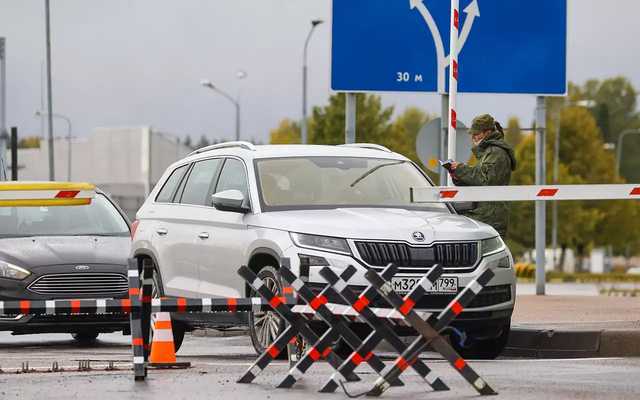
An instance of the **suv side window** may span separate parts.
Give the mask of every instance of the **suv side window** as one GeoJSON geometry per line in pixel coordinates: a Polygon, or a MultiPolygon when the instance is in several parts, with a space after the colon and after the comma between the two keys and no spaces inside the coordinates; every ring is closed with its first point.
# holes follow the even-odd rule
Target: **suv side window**
{"type": "Polygon", "coordinates": [[[167,203],[173,202],[172,201],[177,188],[181,181],[187,169],[188,164],[179,167],[175,169],[166,181],[164,185],[158,194],[156,198],[156,202],[167,203]]]}
{"type": "Polygon", "coordinates": [[[237,159],[229,158],[225,162],[214,193],[222,192],[222,191],[235,189],[240,191],[244,195],[245,199],[244,206],[249,205],[247,177],[243,163],[237,159]]]}
{"type": "Polygon", "coordinates": [[[201,205],[211,205],[211,200],[207,198],[222,161],[221,159],[209,159],[207,160],[199,161],[194,164],[188,177],[184,189],[180,203],[184,204],[201,205]]]}

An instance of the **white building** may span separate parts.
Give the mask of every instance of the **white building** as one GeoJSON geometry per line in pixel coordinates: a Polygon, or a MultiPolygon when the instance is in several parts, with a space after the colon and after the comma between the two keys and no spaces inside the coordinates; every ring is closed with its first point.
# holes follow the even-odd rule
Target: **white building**
{"type": "MultiPolygon", "coordinates": [[[[71,177],[68,176],[68,166],[69,144],[66,138],[56,138],[54,142],[55,159],[55,177],[57,181],[80,181],[93,183],[113,197],[132,219],[147,195],[161,176],[167,166],[191,152],[189,148],[181,144],[178,138],[154,131],[151,127],[128,127],[126,128],[96,128],[91,136],[71,139],[71,177]]],[[[48,142],[42,139],[40,148],[18,150],[19,181],[45,181],[49,178],[48,155],[48,142]]]]}

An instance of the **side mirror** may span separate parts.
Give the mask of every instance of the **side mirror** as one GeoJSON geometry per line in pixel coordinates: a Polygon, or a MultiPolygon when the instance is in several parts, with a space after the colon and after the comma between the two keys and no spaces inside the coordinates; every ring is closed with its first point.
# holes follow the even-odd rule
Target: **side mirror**
{"type": "Polygon", "coordinates": [[[212,197],[212,203],[215,208],[221,211],[227,211],[241,213],[246,214],[251,210],[243,205],[245,198],[243,194],[238,190],[233,189],[231,190],[227,190],[213,194],[212,197]]]}
{"type": "Polygon", "coordinates": [[[477,208],[478,204],[477,202],[454,202],[456,203],[452,203],[452,205],[455,211],[460,214],[466,212],[474,210],[477,208]]]}

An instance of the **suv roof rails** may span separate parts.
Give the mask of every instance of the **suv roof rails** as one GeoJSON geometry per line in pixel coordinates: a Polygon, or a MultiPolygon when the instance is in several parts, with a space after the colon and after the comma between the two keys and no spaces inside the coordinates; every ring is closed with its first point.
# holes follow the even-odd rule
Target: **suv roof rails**
{"type": "Polygon", "coordinates": [[[392,153],[392,151],[386,147],[381,145],[370,143],[355,143],[351,144],[343,144],[339,146],[350,147],[354,147],[370,149],[383,151],[386,152],[392,153]]]}
{"type": "Polygon", "coordinates": [[[209,151],[227,148],[232,148],[237,147],[252,151],[256,151],[255,147],[252,143],[244,141],[233,141],[231,142],[226,142],[212,145],[201,148],[196,150],[189,154],[190,156],[202,153],[209,151]]]}

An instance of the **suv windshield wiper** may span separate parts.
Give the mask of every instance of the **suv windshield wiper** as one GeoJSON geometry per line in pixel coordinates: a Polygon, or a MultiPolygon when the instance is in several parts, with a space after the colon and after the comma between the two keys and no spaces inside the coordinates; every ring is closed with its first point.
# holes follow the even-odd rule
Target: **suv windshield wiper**
{"type": "Polygon", "coordinates": [[[379,165],[373,168],[366,172],[358,178],[352,183],[351,182],[350,187],[353,187],[370,175],[382,168],[387,166],[396,165],[404,163],[404,161],[394,161],[396,162],[392,162],[384,164],[379,165]]]}

